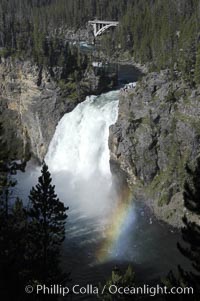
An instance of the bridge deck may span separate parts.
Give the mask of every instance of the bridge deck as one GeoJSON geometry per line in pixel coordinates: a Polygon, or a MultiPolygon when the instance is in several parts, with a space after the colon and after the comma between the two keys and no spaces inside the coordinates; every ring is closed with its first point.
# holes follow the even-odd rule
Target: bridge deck
{"type": "Polygon", "coordinates": [[[106,21],[98,20],[94,20],[92,21],[88,21],[89,24],[116,24],[116,25],[120,23],[117,21],[106,21]]]}

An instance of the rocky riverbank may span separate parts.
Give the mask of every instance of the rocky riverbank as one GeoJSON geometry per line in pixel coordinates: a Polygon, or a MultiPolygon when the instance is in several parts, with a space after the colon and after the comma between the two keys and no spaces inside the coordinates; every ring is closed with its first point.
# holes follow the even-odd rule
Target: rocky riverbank
{"type": "Polygon", "coordinates": [[[4,131],[1,136],[6,149],[9,150],[9,156],[14,159],[20,159],[25,160],[32,155],[41,161],[43,160],[55,130],[56,125],[64,114],[73,110],[76,105],[84,100],[86,95],[98,94],[116,85],[117,79],[116,74],[108,75],[96,75],[92,68],[87,69],[82,79],[77,84],[71,80],[64,84],[60,79],[61,68],[55,66],[52,71],[47,68],[41,68],[29,61],[24,61],[9,58],[5,59],[1,59],[0,66],[0,121],[4,131]]]}
{"type": "Polygon", "coordinates": [[[186,175],[185,164],[193,161],[200,152],[200,89],[194,89],[181,80],[178,74],[171,75],[169,71],[167,70],[158,73],[151,73],[144,77],[137,84],[135,88],[121,93],[119,105],[119,114],[118,119],[115,125],[111,126],[110,133],[109,145],[111,152],[111,161],[118,165],[127,175],[129,184],[135,193],[136,197],[143,197],[152,208],[156,216],[172,225],[180,227],[182,223],[181,219],[185,210],[183,206],[182,190],[186,175]]]}

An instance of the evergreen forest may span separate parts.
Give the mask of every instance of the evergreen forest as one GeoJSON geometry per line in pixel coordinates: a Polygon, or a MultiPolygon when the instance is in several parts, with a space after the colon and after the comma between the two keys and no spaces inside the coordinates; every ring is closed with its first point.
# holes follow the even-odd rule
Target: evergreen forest
{"type": "Polygon", "coordinates": [[[0,5],[0,40],[1,56],[7,56],[12,55],[22,57],[33,57],[40,63],[44,61],[48,64],[53,64],[52,57],[58,57],[60,49],[59,40],[55,38],[64,36],[66,30],[72,29],[75,30],[86,27],[88,21],[96,18],[108,20],[116,20],[120,22],[120,26],[115,32],[109,47],[113,47],[115,50],[128,51],[134,58],[136,62],[145,63],[150,63],[152,70],[159,70],[168,67],[182,72],[183,77],[192,84],[200,82],[199,68],[200,64],[200,38],[199,34],[200,14],[200,4],[198,0],[180,0],[176,1],[172,0],[167,1],[157,0],[152,0],[148,1],[142,0],[116,0],[114,1],[102,0],[12,0],[1,0],[0,5]]]}

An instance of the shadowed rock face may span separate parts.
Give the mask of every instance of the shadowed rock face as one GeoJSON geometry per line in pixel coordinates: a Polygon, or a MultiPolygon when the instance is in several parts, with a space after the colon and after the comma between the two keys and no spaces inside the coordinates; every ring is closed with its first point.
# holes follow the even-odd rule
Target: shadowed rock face
{"type": "Polygon", "coordinates": [[[69,90],[65,87],[63,88],[59,86],[59,80],[62,69],[58,67],[53,68],[51,72],[45,68],[41,69],[30,62],[22,62],[18,60],[6,59],[2,59],[0,65],[0,93],[1,113],[0,118],[5,128],[8,128],[7,121],[12,120],[12,125],[10,128],[12,139],[8,139],[8,134],[3,138],[8,140],[7,143],[12,150],[13,146],[16,150],[12,155],[13,158],[26,159],[30,151],[33,156],[42,161],[46,153],[58,122],[65,113],[72,111],[77,104],[84,100],[86,95],[100,93],[110,85],[117,83],[113,78],[102,79],[100,76],[96,76],[91,70],[86,72],[84,77],[79,83],[79,91],[82,91],[76,97],[72,97],[69,90]],[[11,143],[16,139],[18,143],[11,143]],[[6,119],[2,117],[7,115],[6,119]]]}
{"type": "Polygon", "coordinates": [[[117,162],[121,169],[127,173],[129,183],[135,190],[139,186],[145,188],[146,196],[151,200],[151,204],[156,213],[162,218],[175,225],[180,225],[181,218],[183,213],[182,189],[185,177],[185,164],[195,159],[200,151],[200,89],[193,90],[179,79],[171,80],[168,71],[164,71],[160,73],[151,73],[138,82],[136,88],[128,92],[121,95],[119,106],[119,114],[118,119],[115,125],[111,126],[110,133],[109,145],[111,152],[111,160],[117,162]]]}

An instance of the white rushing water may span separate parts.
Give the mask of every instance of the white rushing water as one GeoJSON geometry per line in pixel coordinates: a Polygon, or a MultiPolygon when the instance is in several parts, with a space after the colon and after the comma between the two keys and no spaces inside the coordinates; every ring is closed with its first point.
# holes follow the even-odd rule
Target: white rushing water
{"type": "Polygon", "coordinates": [[[109,150],[108,146],[109,126],[115,123],[118,113],[118,91],[113,91],[97,96],[93,96],[87,97],[85,101],[81,103],[71,112],[63,116],[57,127],[53,138],[50,144],[45,160],[52,174],[58,195],[61,196],[62,200],[72,208],[78,208],[83,212],[87,212],[87,215],[92,214],[92,216],[102,214],[104,210],[111,202],[112,195],[110,191],[112,182],[109,161],[109,150]]]}

